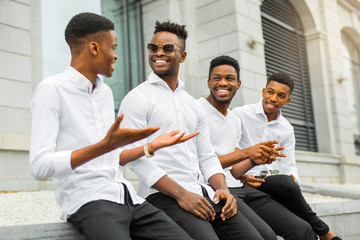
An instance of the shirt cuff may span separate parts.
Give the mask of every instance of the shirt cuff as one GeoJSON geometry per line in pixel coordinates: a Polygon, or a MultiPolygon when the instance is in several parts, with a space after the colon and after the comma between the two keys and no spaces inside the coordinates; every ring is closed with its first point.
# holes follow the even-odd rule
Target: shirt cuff
{"type": "Polygon", "coordinates": [[[164,171],[160,168],[156,168],[147,175],[143,180],[148,186],[152,186],[164,176],[166,175],[166,172],[164,171]]]}
{"type": "Polygon", "coordinates": [[[225,177],[225,173],[223,169],[221,168],[213,167],[209,167],[211,168],[206,168],[206,170],[202,169],[203,174],[206,182],[208,182],[208,179],[212,176],[216,174],[223,174],[225,177]]]}
{"type": "Polygon", "coordinates": [[[71,157],[72,151],[61,151],[63,152],[58,152],[54,157],[54,161],[55,177],[56,177],[73,173],[72,172],[71,161],[71,157]]]}
{"type": "Polygon", "coordinates": [[[143,157],[141,157],[135,161],[129,162],[128,167],[138,175],[142,182],[146,185],[151,187],[152,186],[161,178],[166,175],[165,171],[159,167],[152,161],[143,157]]]}

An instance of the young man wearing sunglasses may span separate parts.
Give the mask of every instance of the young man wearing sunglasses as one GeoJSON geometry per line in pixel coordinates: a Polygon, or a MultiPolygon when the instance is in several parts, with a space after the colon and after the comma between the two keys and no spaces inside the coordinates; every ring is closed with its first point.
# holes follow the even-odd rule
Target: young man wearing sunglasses
{"type": "Polygon", "coordinates": [[[153,71],[146,81],[128,93],[123,100],[119,110],[127,116],[122,123],[121,127],[141,128],[148,126],[159,126],[160,130],[151,137],[128,146],[130,148],[143,144],[169,129],[177,129],[188,134],[198,132],[198,136],[186,142],[158,151],[153,157],[151,152],[134,162],[129,163],[130,168],[139,176],[141,180],[138,186],[139,195],[146,198],[150,203],[166,212],[173,219],[193,238],[201,240],[222,239],[264,239],[252,224],[238,212],[235,198],[231,195],[226,185],[223,170],[211,144],[209,136],[209,131],[203,111],[195,99],[184,90],[184,84],[178,77],[180,64],[184,62],[187,55],[185,51],[185,41],[188,36],[184,26],[169,21],[161,23],[156,21],[154,36],[148,46],[149,53],[148,57],[149,63],[153,71]]]}
{"type": "MultiPolygon", "coordinates": [[[[89,239],[123,240],[138,239],[191,239],[188,234],[163,212],[153,206],[137,195],[131,183],[124,178],[119,168],[119,156],[121,151],[121,163],[133,160],[138,156],[144,155],[143,146],[139,148],[120,151],[119,147],[146,137],[157,131],[156,127],[149,127],[141,129],[125,129],[119,127],[124,115],[119,116],[115,122],[114,105],[111,89],[96,75],[111,77],[114,70],[113,66],[117,59],[115,52],[117,41],[113,23],[104,17],[91,13],[80,13],[72,18],[65,29],[65,38],[71,50],[71,63],[65,72],[51,77],[41,82],[34,92],[31,108],[32,112],[32,131],[30,151],[30,171],[37,180],[53,178],[56,200],[63,212],[62,219],[70,222],[89,239]]],[[[157,137],[152,143],[144,146],[154,150],[184,141],[190,137],[174,136],[175,132],[157,137]]]]}
{"type": "MultiPolygon", "coordinates": [[[[295,139],[293,127],[281,114],[281,108],[290,103],[291,99],[290,95],[294,87],[294,81],[288,74],[282,73],[274,73],[268,79],[266,86],[262,91],[262,101],[255,104],[248,105],[241,107],[237,107],[232,110],[235,115],[239,117],[241,121],[242,131],[241,139],[239,144],[240,148],[245,148],[269,139],[275,139],[279,141],[281,145],[285,147],[284,152],[287,156],[279,159],[283,174],[272,174],[276,169],[275,163],[255,166],[242,177],[242,181],[251,186],[270,195],[274,199],[305,221],[310,224],[315,234],[319,236],[321,240],[339,240],[340,238],[334,234],[324,222],[316,216],[302,195],[301,190],[298,184],[299,180],[295,159],[295,139]],[[266,177],[265,181],[260,179],[266,177]]],[[[249,205],[255,210],[257,206],[249,205]]]]}

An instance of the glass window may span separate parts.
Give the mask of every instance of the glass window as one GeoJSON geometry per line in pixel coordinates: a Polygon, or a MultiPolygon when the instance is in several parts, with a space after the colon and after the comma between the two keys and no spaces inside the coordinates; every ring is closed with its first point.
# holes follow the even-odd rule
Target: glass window
{"type": "Polygon", "coordinates": [[[103,0],[101,3],[102,11],[103,15],[112,20],[115,24],[115,29],[118,39],[118,46],[116,51],[118,58],[115,68],[116,70],[111,78],[104,80],[113,90],[116,112],[118,109],[121,101],[128,91],[129,91],[140,83],[145,80],[143,47],[141,9],[141,3],[137,0],[103,0]]]}
{"type": "Polygon", "coordinates": [[[116,113],[121,101],[128,91],[140,83],[145,80],[144,61],[144,45],[142,35],[142,29],[141,6],[140,0],[79,0],[75,1],[71,0],[42,0],[42,28],[43,62],[43,77],[45,78],[55,74],[63,72],[70,63],[71,57],[69,48],[64,38],[64,32],[67,24],[72,17],[77,14],[83,12],[91,12],[101,14],[114,22],[118,40],[118,47],[116,51],[118,58],[115,68],[116,70],[111,78],[104,78],[104,81],[111,87],[114,96],[116,113]]]}
{"type": "Polygon", "coordinates": [[[360,155],[360,97],[359,90],[360,92],[360,68],[359,51],[353,41],[345,34],[342,35],[343,44],[342,48],[343,56],[344,72],[344,76],[346,80],[343,84],[346,84],[348,105],[350,114],[350,120],[354,137],[354,140],[356,148],[356,154],[360,155]]]}
{"type": "Polygon", "coordinates": [[[75,1],[71,0],[44,0],[41,2],[42,32],[42,44],[43,66],[43,78],[46,78],[52,75],[64,72],[65,68],[70,65],[71,56],[69,48],[64,37],[64,33],[66,26],[72,17],[77,14],[83,12],[91,12],[101,14],[101,0],[79,0],[75,1]]]}
{"type": "Polygon", "coordinates": [[[295,9],[287,0],[264,0],[261,6],[262,24],[263,34],[265,41],[265,58],[267,77],[273,73],[278,72],[284,72],[290,75],[295,80],[295,87],[291,95],[292,99],[289,105],[282,107],[282,113],[293,126],[296,140],[296,150],[312,151],[314,152],[318,151],[311,93],[311,86],[308,68],[306,44],[303,28],[299,17],[295,9]]]}

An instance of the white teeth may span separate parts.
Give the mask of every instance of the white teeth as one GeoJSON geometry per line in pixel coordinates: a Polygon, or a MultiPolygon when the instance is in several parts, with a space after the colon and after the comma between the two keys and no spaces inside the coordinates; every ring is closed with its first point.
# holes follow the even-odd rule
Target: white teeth
{"type": "Polygon", "coordinates": [[[167,61],[163,60],[155,60],[156,63],[165,63],[167,61]]]}
{"type": "Polygon", "coordinates": [[[228,92],[228,90],[224,90],[220,89],[216,91],[219,91],[217,92],[223,93],[228,92]]]}

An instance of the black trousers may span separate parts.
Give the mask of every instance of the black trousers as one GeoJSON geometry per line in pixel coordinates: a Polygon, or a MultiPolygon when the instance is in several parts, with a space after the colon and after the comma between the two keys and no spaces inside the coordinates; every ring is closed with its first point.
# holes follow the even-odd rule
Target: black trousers
{"type": "Polygon", "coordinates": [[[266,178],[264,183],[258,189],[270,195],[274,199],[280,203],[292,212],[310,224],[313,230],[316,234],[320,236],[326,234],[329,230],[328,225],[321,220],[312,210],[306,201],[303,196],[300,188],[290,176],[286,175],[274,175],[266,178]]]}
{"type": "Polygon", "coordinates": [[[290,239],[297,240],[308,240],[315,239],[310,225],[305,221],[299,217],[294,214],[278,202],[273,199],[267,194],[254,188],[245,185],[244,187],[234,188],[229,188],[233,195],[243,199],[246,204],[259,216],[272,228],[277,235],[281,236],[286,240],[290,239]]]}
{"type": "Polygon", "coordinates": [[[230,240],[234,239],[251,240],[259,240],[263,238],[253,225],[239,212],[232,218],[222,221],[220,217],[221,211],[225,203],[221,202],[215,204],[211,201],[204,189],[203,190],[204,196],[212,205],[216,213],[215,221],[205,221],[182,209],[178,204],[176,200],[161,193],[152,194],[146,198],[153,205],[162,210],[167,214],[176,222],[193,238],[197,240],[230,240]]]}
{"type": "Polygon", "coordinates": [[[258,215],[240,198],[237,195],[239,194],[233,194],[237,200],[237,204],[238,210],[241,214],[245,216],[245,217],[257,230],[265,240],[277,240],[277,238],[276,234],[268,224],[258,215]]]}
{"type": "Polygon", "coordinates": [[[74,225],[80,232],[84,234],[87,240],[125,240],[136,239],[140,240],[151,239],[175,240],[192,239],[188,234],[163,212],[152,205],[146,202],[134,206],[130,196],[125,186],[125,204],[119,204],[105,200],[101,200],[90,202],[84,205],[75,213],[68,218],[68,221],[74,225]]]}

